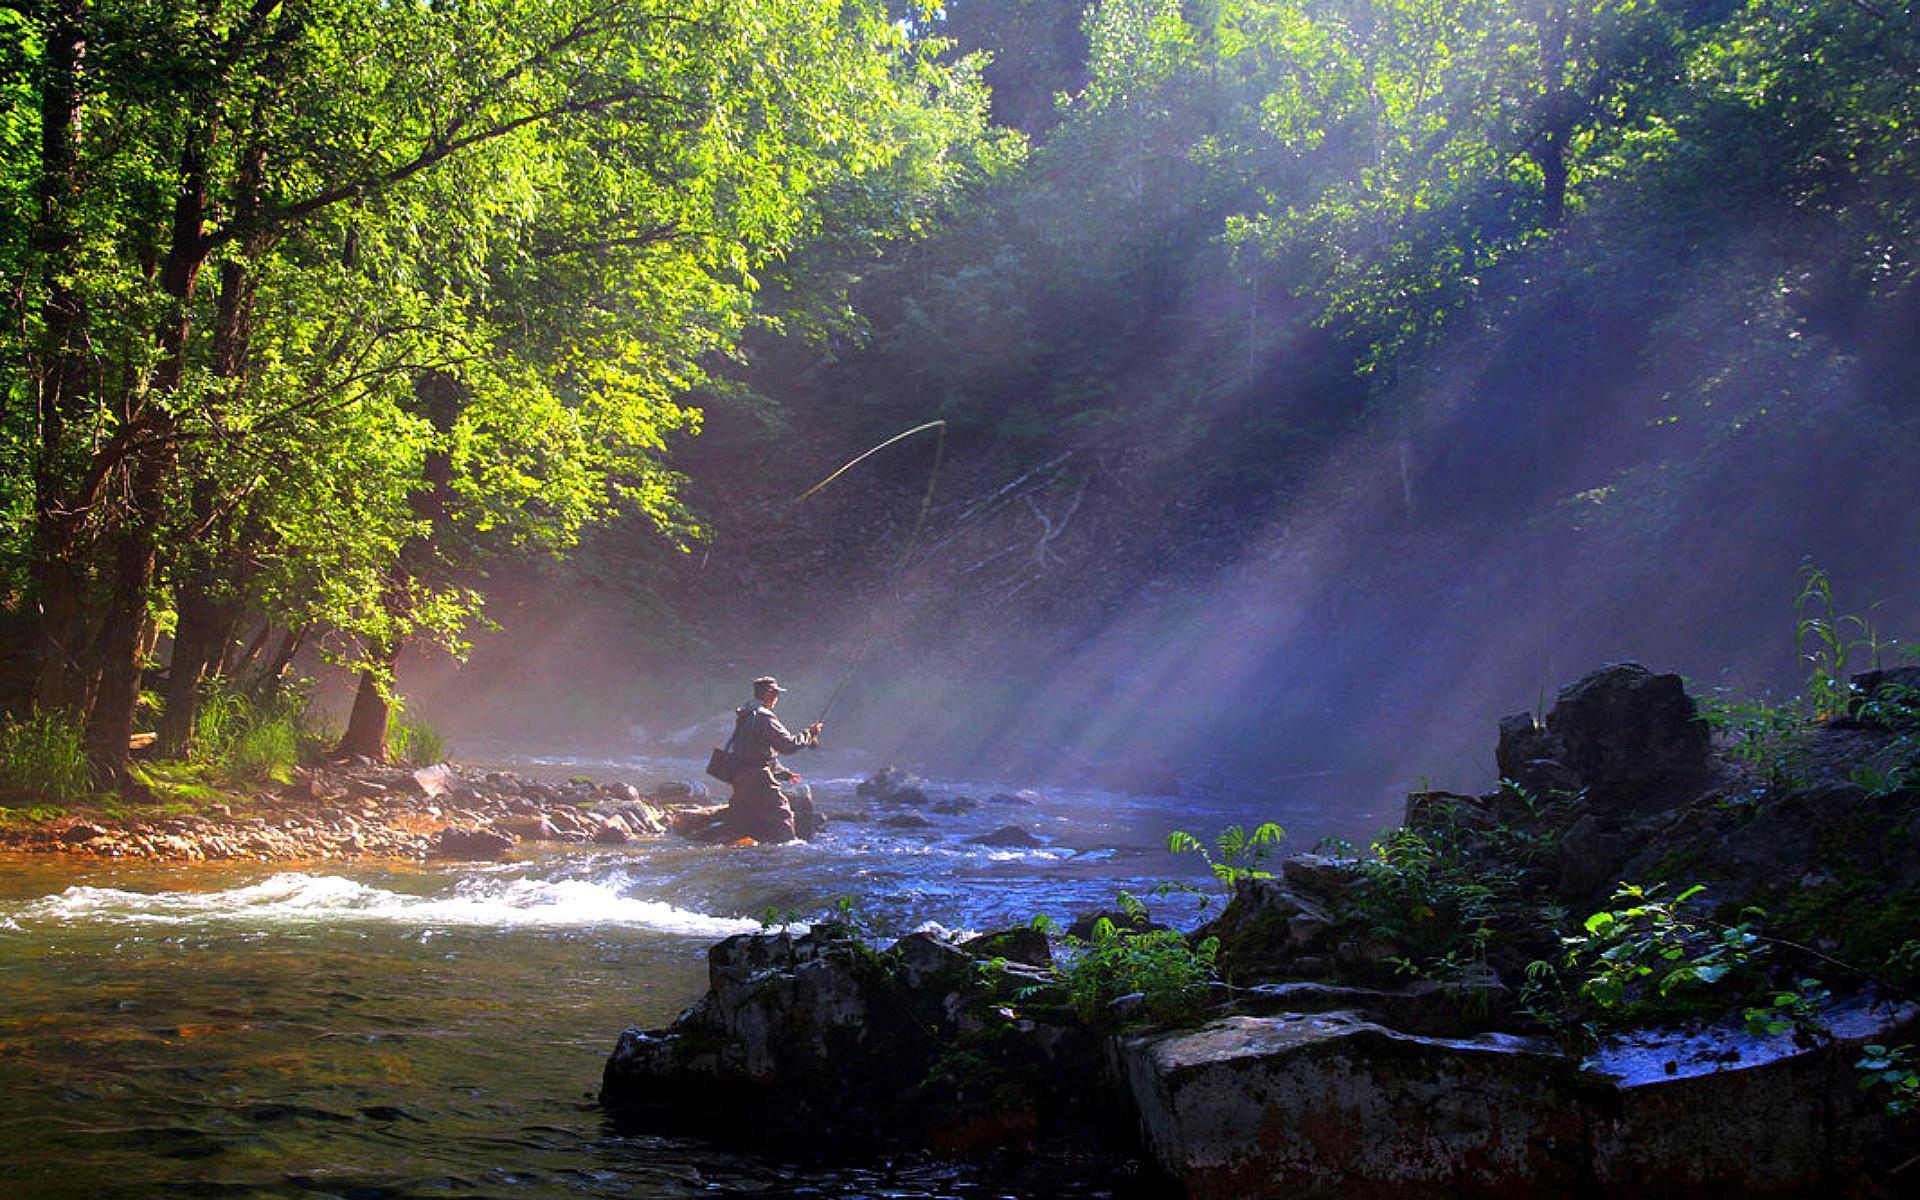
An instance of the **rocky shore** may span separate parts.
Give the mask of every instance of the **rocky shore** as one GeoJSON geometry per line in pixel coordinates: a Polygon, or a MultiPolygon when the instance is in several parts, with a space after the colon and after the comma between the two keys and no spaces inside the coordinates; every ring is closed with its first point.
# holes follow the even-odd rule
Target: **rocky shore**
{"type": "Polygon", "coordinates": [[[666,1029],[626,1029],[606,1064],[601,1101],[624,1119],[752,1142],[881,1144],[947,1151],[1136,1155],[1158,1175],[1157,1193],[1197,1197],[1893,1196],[1920,1188],[1920,1120],[1861,1078],[1865,1047],[1920,1042],[1910,955],[1920,949],[1920,794],[1887,764],[1914,760],[1916,673],[1856,680],[1856,706],[1761,757],[1741,730],[1710,729],[1678,678],[1622,663],[1565,688],[1544,721],[1522,714],[1500,725],[1501,789],[1481,796],[1425,791],[1409,797],[1405,824],[1364,853],[1309,854],[1235,876],[1222,914],[1190,933],[1111,930],[1067,943],[1030,928],[963,940],[930,930],[883,945],[842,924],[732,937],[709,951],[709,992],[666,1029]],[[1219,978],[1185,987],[1184,1011],[1158,1016],[1153,992],[1100,993],[1109,960],[1164,975],[1182,956],[1216,967],[1219,978]],[[1626,965],[1621,993],[1584,992],[1581,974],[1626,965]],[[1645,885],[1652,907],[1610,913],[1620,882],[1645,885]],[[1618,924],[1645,923],[1645,942],[1603,940],[1618,924]],[[1694,972],[1670,993],[1662,980],[1676,962],[1694,972]],[[1679,895],[1701,885],[1697,920],[1679,895]],[[1897,722],[1878,698],[1899,695],[1897,722]],[[1566,946],[1590,937],[1589,959],[1566,946]]]}
{"type": "Polygon", "coordinates": [[[668,783],[644,793],[632,783],[573,779],[557,783],[443,764],[416,770],[362,762],[298,768],[287,784],[187,803],[121,804],[0,828],[0,850],[81,855],[107,859],[300,861],[334,859],[497,860],[522,843],[617,845],[665,835],[679,822],[707,811],[705,789],[697,783],[668,783]]]}

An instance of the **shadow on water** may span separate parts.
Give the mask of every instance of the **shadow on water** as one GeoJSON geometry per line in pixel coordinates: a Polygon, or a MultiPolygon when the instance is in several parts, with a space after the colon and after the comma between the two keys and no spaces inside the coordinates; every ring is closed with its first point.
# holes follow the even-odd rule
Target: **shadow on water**
{"type": "MultiPolygon", "coordinates": [[[[757,928],[766,910],[806,921],[847,895],[875,932],[900,933],[928,922],[975,931],[1110,907],[1118,890],[1147,894],[1160,879],[1205,883],[1198,866],[1165,854],[1165,831],[1264,817],[1188,798],[1170,819],[1169,800],[1060,791],[993,803],[988,785],[936,786],[933,800],[978,799],[917,829],[884,824],[891,811],[856,798],[851,777],[815,781],[822,807],[841,818],[819,844],[727,850],[665,841],[609,850],[533,853],[508,864],[434,868],[323,865],[274,873],[265,868],[110,866],[0,859],[0,1145],[7,1147],[8,1194],[49,1198],[181,1196],[496,1197],[920,1197],[1125,1195],[1143,1186],[1101,1163],[1039,1177],[1021,1162],[833,1161],[832,1147],[785,1162],[621,1127],[593,1101],[603,1061],[621,1027],[664,1024],[705,987],[704,948],[721,935],[757,928]],[[1003,850],[968,840],[1011,823],[1038,835],[1042,846],[1003,850]]],[[[1177,921],[1197,918],[1197,901],[1188,895],[1154,903],[1177,921]]]]}

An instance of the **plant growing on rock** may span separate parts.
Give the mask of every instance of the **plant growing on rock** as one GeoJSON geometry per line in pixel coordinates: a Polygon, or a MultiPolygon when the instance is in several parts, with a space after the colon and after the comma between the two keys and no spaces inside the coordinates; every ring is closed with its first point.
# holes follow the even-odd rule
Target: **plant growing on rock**
{"type": "Polygon", "coordinates": [[[1885,1088],[1887,1095],[1885,1105],[1888,1112],[1897,1116],[1905,1116],[1920,1110],[1920,1060],[1916,1060],[1914,1047],[1910,1044],[1892,1047],[1876,1044],[1864,1046],[1862,1056],[1854,1066],[1863,1074],[1859,1084],[1862,1089],[1885,1088]]]}
{"type": "Polygon", "coordinates": [[[1875,668],[1885,653],[1899,649],[1899,642],[1881,638],[1871,619],[1854,614],[1837,614],[1830,577],[1825,571],[1809,563],[1801,567],[1802,588],[1795,602],[1795,650],[1808,667],[1805,695],[1815,719],[1824,720],[1846,715],[1857,697],[1848,679],[1862,656],[1875,668]]]}
{"type": "Polygon", "coordinates": [[[1621,1021],[1665,1008],[1683,1007],[1689,993],[1717,985],[1736,973],[1757,965],[1768,949],[1748,923],[1717,927],[1691,919],[1686,910],[1689,902],[1706,890],[1696,884],[1669,900],[1660,896],[1661,888],[1622,883],[1613,895],[1614,908],[1594,913],[1583,922],[1583,933],[1564,938],[1567,962],[1580,978],[1577,995],[1602,1013],[1621,1021]]]}
{"type": "MultiPolygon", "coordinates": [[[[1286,837],[1285,829],[1276,822],[1264,822],[1249,833],[1239,824],[1230,825],[1217,834],[1213,841],[1218,857],[1200,839],[1185,831],[1176,830],[1169,834],[1167,845],[1171,854],[1198,854],[1207,865],[1211,873],[1231,890],[1250,880],[1272,878],[1271,872],[1263,870],[1259,866],[1286,837]]],[[[1160,884],[1159,893],[1164,895],[1176,889],[1200,895],[1203,908],[1211,899],[1196,888],[1177,882],[1160,884]]]]}
{"type": "Polygon", "coordinates": [[[1505,922],[1522,916],[1522,894],[1515,869],[1509,865],[1474,861],[1459,827],[1448,821],[1423,831],[1403,826],[1380,835],[1357,865],[1365,884],[1352,901],[1358,915],[1370,923],[1372,936],[1406,949],[1390,960],[1398,973],[1431,978],[1451,978],[1484,966],[1505,922]]]}
{"type": "MultiPolygon", "coordinates": [[[[1070,957],[1060,974],[1066,1002],[1081,1019],[1097,1026],[1116,1023],[1114,1002],[1125,996],[1139,995],[1138,1015],[1154,1023],[1173,1025],[1193,1020],[1208,1006],[1219,940],[1210,936],[1195,944],[1173,929],[1136,930],[1121,928],[1104,916],[1094,924],[1090,939],[1065,938],[1070,957]]],[[[1119,902],[1129,917],[1144,917],[1145,909],[1137,898],[1121,892],[1119,902]]]]}

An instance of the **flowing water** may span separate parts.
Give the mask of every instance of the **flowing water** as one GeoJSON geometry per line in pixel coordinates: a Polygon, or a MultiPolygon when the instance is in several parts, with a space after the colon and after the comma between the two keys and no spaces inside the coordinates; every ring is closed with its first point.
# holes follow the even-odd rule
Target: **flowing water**
{"type": "MultiPolygon", "coordinates": [[[[1118,889],[1144,894],[1163,878],[1205,884],[1203,865],[1166,856],[1163,837],[1174,825],[1197,831],[1277,816],[1294,828],[1294,845],[1373,828],[1375,815],[1347,813],[1344,828],[1306,812],[1249,811],[1243,803],[1046,791],[1031,804],[993,803],[917,830],[843,818],[819,844],[727,849],[668,842],[534,854],[497,866],[137,867],[0,857],[0,1195],[28,1197],[267,1196],[411,1197],[966,1196],[1109,1194],[1112,1179],[1082,1178],[1012,1186],[976,1167],[923,1161],[795,1166],[688,1140],[642,1135],[613,1125],[593,1100],[603,1060],[624,1025],[663,1025],[704,989],[704,948],[719,937],[759,928],[766,911],[804,921],[849,896],[871,927],[898,934],[932,921],[954,930],[983,930],[1110,907],[1118,889]],[[965,839],[1009,823],[1040,832],[1045,849],[990,849],[965,839]]],[[[652,760],[586,764],[549,760],[532,768],[642,780],[691,777],[690,764],[652,760]]],[[[813,785],[828,815],[863,816],[849,777],[813,785]]],[[[1190,920],[1196,901],[1175,897],[1155,909],[1190,920]]],[[[991,794],[995,787],[932,788],[935,796],[991,794]]]]}

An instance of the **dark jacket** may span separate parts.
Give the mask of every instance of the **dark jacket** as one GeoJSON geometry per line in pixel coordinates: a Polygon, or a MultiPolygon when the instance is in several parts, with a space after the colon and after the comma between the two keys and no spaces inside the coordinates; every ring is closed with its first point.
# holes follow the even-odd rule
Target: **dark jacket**
{"type": "Polygon", "coordinates": [[[815,735],[804,733],[797,735],[787,730],[768,707],[755,703],[742,706],[736,711],[738,733],[731,746],[736,761],[749,769],[768,767],[778,770],[784,769],[778,760],[778,755],[818,746],[815,735]]]}

